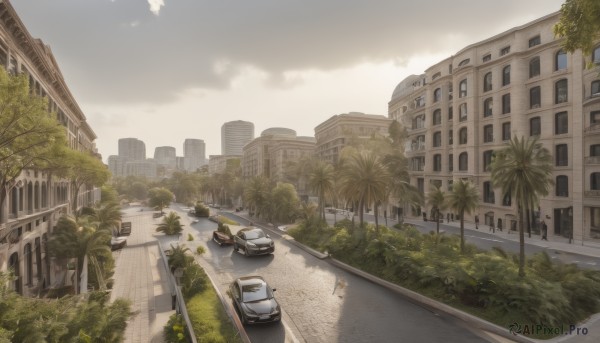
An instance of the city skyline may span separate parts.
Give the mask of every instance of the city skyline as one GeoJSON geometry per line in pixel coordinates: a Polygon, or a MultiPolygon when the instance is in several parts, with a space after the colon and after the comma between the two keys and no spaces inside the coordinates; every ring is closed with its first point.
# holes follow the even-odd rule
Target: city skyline
{"type": "Polygon", "coordinates": [[[422,73],[428,67],[457,52],[461,48],[559,10],[563,1],[532,1],[524,4],[515,0],[502,2],[440,3],[429,1],[408,4],[391,1],[372,6],[367,3],[282,4],[272,1],[228,7],[225,3],[209,4],[167,1],[129,2],[119,0],[77,3],[68,0],[54,1],[26,0],[13,3],[17,12],[34,37],[39,37],[50,47],[72,92],[98,137],[97,147],[105,162],[109,155],[116,155],[118,138],[135,137],[145,142],[150,152],[159,146],[180,146],[181,136],[205,140],[207,156],[220,154],[220,128],[223,123],[235,120],[252,121],[257,133],[271,127],[286,127],[296,130],[299,136],[314,136],[314,128],[333,115],[352,112],[386,115],[388,102],[396,85],[408,75],[422,73]],[[426,22],[415,13],[428,14],[426,22]]]}

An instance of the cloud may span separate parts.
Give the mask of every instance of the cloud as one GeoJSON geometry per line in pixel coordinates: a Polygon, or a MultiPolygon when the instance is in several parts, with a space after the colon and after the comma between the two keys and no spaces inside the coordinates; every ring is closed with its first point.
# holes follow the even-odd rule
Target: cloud
{"type": "Polygon", "coordinates": [[[160,10],[163,5],[164,7],[164,1],[162,0],[148,0],[148,4],[150,5],[150,11],[157,16],[159,15],[160,10]]]}

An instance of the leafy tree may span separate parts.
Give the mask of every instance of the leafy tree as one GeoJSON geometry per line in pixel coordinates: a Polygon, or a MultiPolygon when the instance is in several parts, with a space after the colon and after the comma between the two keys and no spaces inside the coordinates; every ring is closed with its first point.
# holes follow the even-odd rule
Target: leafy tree
{"type": "Polygon", "coordinates": [[[143,200],[147,198],[148,194],[148,185],[144,182],[138,181],[134,181],[136,182],[132,183],[129,189],[127,194],[128,194],[130,198],[141,200],[143,200]]]}
{"type": "Polygon", "coordinates": [[[460,232],[461,240],[460,244],[461,252],[464,252],[464,217],[465,213],[470,213],[478,207],[479,203],[479,194],[477,189],[470,181],[464,181],[461,179],[454,183],[452,192],[447,196],[448,206],[460,214],[460,232]]]}
{"type": "MultiPolygon", "coordinates": [[[[4,203],[22,171],[29,168],[46,169],[48,164],[66,145],[65,129],[58,123],[53,114],[49,114],[47,110],[47,99],[29,93],[28,78],[24,75],[12,76],[7,73],[4,68],[0,66],[0,208],[4,208],[4,203]]],[[[6,221],[5,214],[0,211],[0,223],[6,221]]]]}
{"type": "Polygon", "coordinates": [[[249,209],[250,213],[254,213],[258,218],[263,214],[268,212],[268,201],[270,189],[269,180],[263,177],[254,177],[247,182],[244,192],[244,200],[246,205],[249,209]]]}
{"type": "MultiPolygon", "coordinates": [[[[389,174],[384,165],[376,155],[363,151],[349,157],[347,161],[344,161],[343,168],[340,172],[341,183],[341,192],[346,199],[358,202],[359,218],[362,227],[363,221],[364,207],[377,204],[377,202],[385,200],[387,194],[387,189],[389,182],[389,174]]],[[[377,207],[375,210],[376,227],[378,231],[378,218],[377,207]]]]}
{"type": "Polygon", "coordinates": [[[432,213],[435,214],[436,224],[436,233],[439,234],[440,211],[445,209],[446,207],[445,193],[441,190],[439,186],[433,186],[428,194],[427,201],[432,210],[432,213]]]}
{"type": "Polygon", "coordinates": [[[527,139],[523,136],[520,140],[516,135],[510,142],[508,146],[495,153],[491,163],[492,179],[493,185],[502,188],[502,194],[510,194],[515,199],[518,208],[520,248],[519,274],[522,278],[525,274],[524,265],[525,261],[524,242],[523,213],[527,213],[538,204],[540,196],[547,196],[553,183],[551,156],[548,150],[542,146],[536,137],[527,139]]]}
{"type": "Polygon", "coordinates": [[[313,165],[309,174],[308,182],[311,189],[314,192],[318,195],[319,199],[318,208],[319,206],[319,214],[324,221],[325,217],[325,209],[326,197],[331,196],[334,191],[335,174],[333,166],[331,164],[321,161],[316,161],[313,165]]]}
{"type": "Polygon", "coordinates": [[[110,185],[106,184],[101,187],[101,203],[109,203],[113,202],[118,204],[119,202],[119,197],[117,191],[110,185]]]}
{"type": "Polygon", "coordinates": [[[163,208],[169,206],[171,202],[174,198],[174,194],[167,189],[163,187],[156,187],[149,190],[149,205],[154,208],[158,208],[163,214],[163,208]]]}
{"type": "Polygon", "coordinates": [[[589,55],[593,49],[594,45],[600,38],[600,2],[596,0],[566,0],[561,7],[561,18],[554,28],[554,32],[557,36],[565,39],[563,43],[564,48],[569,52],[573,52],[580,48],[585,55],[589,55]]]}
{"type": "Polygon", "coordinates": [[[183,230],[183,226],[180,222],[180,216],[175,212],[171,212],[166,216],[164,217],[162,222],[158,226],[156,229],[157,232],[162,232],[167,235],[173,235],[180,234],[183,230]]]}
{"type": "Polygon", "coordinates": [[[276,187],[272,190],[270,203],[272,204],[271,217],[272,221],[276,221],[282,223],[290,223],[294,221],[298,214],[298,211],[300,204],[296,191],[293,185],[288,183],[278,183],[276,187]]]}

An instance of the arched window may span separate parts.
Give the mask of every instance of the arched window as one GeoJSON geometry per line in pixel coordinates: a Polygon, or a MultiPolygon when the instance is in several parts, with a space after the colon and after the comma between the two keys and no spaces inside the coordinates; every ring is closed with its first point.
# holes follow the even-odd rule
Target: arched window
{"type": "Polygon", "coordinates": [[[433,134],[433,147],[440,147],[441,145],[441,133],[442,132],[438,131],[433,134]]]}
{"type": "Polygon", "coordinates": [[[462,60],[459,64],[459,67],[466,65],[470,62],[470,59],[466,59],[462,60]]]}
{"type": "Polygon", "coordinates": [[[540,86],[535,86],[537,87],[532,87],[530,90],[530,108],[532,109],[539,108],[541,105],[541,90],[540,86]]]}
{"type": "Polygon", "coordinates": [[[566,112],[560,112],[555,114],[555,134],[564,134],[568,133],[568,113],[566,112]]]}
{"type": "Polygon", "coordinates": [[[26,283],[29,287],[33,285],[33,257],[32,252],[31,243],[29,243],[25,245],[24,249],[25,263],[25,267],[26,283]]]}
{"type": "Polygon", "coordinates": [[[435,73],[432,77],[432,81],[435,80],[441,76],[441,72],[439,72],[435,73]]]}
{"type": "Polygon", "coordinates": [[[529,63],[529,76],[530,78],[535,77],[540,75],[540,59],[539,57],[535,57],[531,59],[529,63]]]}
{"type": "Polygon", "coordinates": [[[434,102],[437,102],[441,100],[441,90],[442,89],[438,88],[434,90],[434,102]]]}
{"type": "Polygon", "coordinates": [[[459,130],[459,144],[466,144],[468,139],[468,132],[466,127],[464,127],[459,130]]]}
{"type": "Polygon", "coordinates": [[[567,79],[561,79],[555,83],[555,104],[563,103],[568,101],[568,83],[567,79]]]}
{"type": "Polygon", "coordinates": [[[442,117],[441,113],[441,109],[435,109],[432,116],[433,121],[433,125],[440,125],[441,123],[441,117],[442,117]]]}
{"type": "Polygon", "coordinates": [[[42,208],[46,208],[48,206],[47,201],[47,187],[46,182],[42,182],[41,195],[41,204],[42,208]]]}
{"type": "Polygon", "coordinates": [[[27,210],[30,214],[33,210],[33,202],[34,196],[33,187],[33,183],[31,182],[29,182],[27,186],[27,210]]]}
{"type": "Polygon", "coordinates": [[[36,210],[40,208],[40,187],[39,182],[36,181],[34,188],[34,193],[35,191],[34,198],[34,205],[36,210]]]}
{"type": "Polygon", "coordinates": [[[439,172],[442,168],[442,161],[441,154],[436,154],[434,155],[433,156],[433,171],[439,172]]]}
{"type": "Polygon", "coordinates": [[[15,217],[17,217],[18,213],[18,190],[15,186],[11,191],[11,200],[9,208],[9,213],[13,215],[15,217]]]}
{"type": "Polygon", "coordinates": [[[493,97],[492,99],[491,97],[484,100],[484,106],[483,113],[484,117],[487,117],[492,116],[493,112],[493,97]]]}
{"type": "Polygon", "coordinates": [[[483,171],[486,172],[490,172],[490,168],[494,151],[492,150],[488,150],[483,152],[483,171]]]}
{"type": "Polygon", "coordinates": [[[468,169],[468,156],[467,152],[464,152],[459,155],[459,171],[467,171],[468,169]]]}
{"type": "Polygon", "coordinates": [[[510,84],[511,80],[511,66],[509,65],[503,68],[502,83],[503,86],[510,84]]]}
{"type": "Polygon", "coordinates": [[[493,73],[489,72],[484,76],[484,84],[483,88],[484,92],[491,91],[492,89],[492,74],[493,73]]]}
{"type": "Polygon", "coordinates": [[[534,136],[542,134],[541,133],[541,121],[540,117],[535,117],[530,119],[530,136],[534,136]]]}
{"type": "Polygon", "coordinates": [[[465,79],[461,81],[460,80],[459,87],[459,98],[466,97],[467,95],[467,80],[465,79]]]}
{"type": "Polygon", "coordinates": [[[511,102],[510,93],[506,94],[505,93],[502,97],[502,114],[507,114],[511,112],[511,102]]]}
{"type": "Polygon", "coordinates": [[[562,70],[567,68],[567,56],[565,51],[561,49],[556,53],[555,58],[555,70],[562,70]]]}
{"type": "Polygon", "coordinates": [[[8,268],[13,271],[14,276],[14,280],[11,285],[13,290],[17,293],[20,294],[22,293],[21,286],[20,270],[19,261],[19,257],[17,252],[16,252],[11,255],[9,259],[8,268]]]}
{"type": "Polygon", "coordinates": [[[561,197],[568,197],[568,177],[564,175],[560,175],[556,177],[555,195],[561,197]]]}
{"type": "Polygon", "coordinates": [[[483,139],[484,143],[488,143],[493,142],[493,125],[489,124],[490,125],[485,125],[483,128],[483,139]]]}

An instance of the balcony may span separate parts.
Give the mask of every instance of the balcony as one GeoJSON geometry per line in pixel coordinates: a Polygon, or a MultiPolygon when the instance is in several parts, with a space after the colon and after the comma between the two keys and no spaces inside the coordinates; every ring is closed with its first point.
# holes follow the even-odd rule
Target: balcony
{"type": "Polygon", "coordinates": [[[600,164],[600,156],[588,156],[590,157],[585,157],[585,164],[592,164],[590,165],[600,164]]]}
{"type": "Polygon", "coordinates": [[[600,197],[600,190],[587,190],[584,192],[584,196],[587,197],[600,197]]]}
{"type": "Polygon", "coordinates": [[[595,123],[585,128],[584,133],[587,135],[592,134],[596,134],[600,133],[600,123],[595,123]]]}

